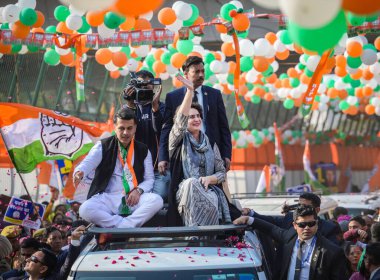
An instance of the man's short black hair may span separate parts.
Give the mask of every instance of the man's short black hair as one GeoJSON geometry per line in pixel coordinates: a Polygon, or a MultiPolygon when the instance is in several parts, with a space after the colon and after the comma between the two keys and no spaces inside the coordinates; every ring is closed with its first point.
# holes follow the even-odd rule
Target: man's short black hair
{"type": "Polygon", "coordinates": [[[28,239],[24,239],[21,244],[20,247],[24,249],[29,248],[33,248],[34,250],[38,250],[41,246],[40,242],[36,239],[34,238],[26,238],[28,239]]]}
{"type": "Polygon", "coordinates": [[[146,70],[142,70],[137,72],[136,73],[136,77],[140,77],[144,79],[148,78],[150,79],[154,79],[154,77],[152,73],[146,70]]]}
{"type": "Polygon", "coordinates": [[[314,216],[315,219],[317,219],[317,214],[314,207],[305,205],[300,205],[302,206],[297,207],[293,213],[293,221],[296,221],[298,218],[299,217],[312,216],[310,215],[314,216]]]}
{"type": "Polygon", "coordinates": [[[117,120],[117,119],[126,120],[134,120],[135,124],[137,124],[137,118],[134,110],[131,109],[127,107],[122,107],[124,108],[119,109],[117,113],[115,114],[114,119],[114,124],[116,124],[117,120]]]}
{"type": "Polygon", "coordinates": [[[187,72],[192,65],[203,64],[204,64],[203,59],[197,56],[189,56],[184,63],[182,67],[183,72],[187,72]]]}
{"type": "Polygon", "coordinates": [[[298,197],[304,199],[311,201],[314,208],[320,207],[321,203],[321,200],[319,196],[313,193],[303,193],[298,197]]]}
{"type": "Polygon", "coordinates": [[[373,242],[375,243],[371,243],[366,246],[366,255],[368,259],[368,263],[375,266],[379,266],[380,264],[380,242],[373,242]]]}
{"type": "Polygon", "coordinates": [[[360,216],[354,216],[356,217],[352,217],[349,222],[354,221],[358,222],[360,225],[364,227],[365,225],[366,227],[366,223],[364,219],[360,216]]]}
{"type": "Polygon", "coordinates": [[[48,238],[50,234],[56,231],[57,231],[61,234],[62,238],[63,236],[62,232],[57,228],[52,226],[45,229],[47,230],[45,231],[43,236],[46,240],[48,238]]]}
{"type": "Polygon", "coordinates": [[[43,276],[45,277],[50,275],[54,271],[57,264],[57,258],[55,254],[55,253],[48,249],[44,248],[40,249],[40,250],[44,255],[44,256],[41,260],[41,262],[42,264],[47,266],[48,268],[46,272],[41,276],[43,276]]]}
{"type": "Polygon", "coordinates": [[[336,220],[340,215],[348,215],[348,210],[344,207],[339,206],[337,207],[333,210],[333,216],[336,220]]]}

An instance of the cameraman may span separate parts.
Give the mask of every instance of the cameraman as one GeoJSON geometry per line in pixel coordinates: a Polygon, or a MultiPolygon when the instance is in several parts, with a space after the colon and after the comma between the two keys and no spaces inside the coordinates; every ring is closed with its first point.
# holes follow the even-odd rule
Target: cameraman
{"type": "MultiPolygon", "coordinates": [[[[157,167],[158,163],[158,150],[163,118],[165,107],[164,103],[160,102],[160,98],[162,90],[161,85],[155,93],[152,101],[138,102],[132,97],[135,96],[135,88],[131,83],[123,90],[125,100],[126,98],[126,106],[131,109],[134,110],[137,118],[137,127],[135,137],[135,139],[147,145],[152,155],[154,166],[155,180],[153,189],[153,193],[160,195],[165,201],[167,198],[170,176],[168,175],[161,175],[158,171],[157,167]]],[[[154,78],[153,74],[146,70],[142,70],[136,73],[137,79],[148,81],[154,78]]],[[[151,84],[150,84],[143,87],[155,91],[155,87],[151,84]]]]}

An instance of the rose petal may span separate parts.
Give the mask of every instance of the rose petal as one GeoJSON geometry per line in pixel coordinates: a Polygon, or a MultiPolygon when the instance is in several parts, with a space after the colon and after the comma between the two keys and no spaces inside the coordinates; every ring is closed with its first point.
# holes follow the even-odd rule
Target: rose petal
{"type": "Polygon", "coordinates": [[[114,260],[113,259],[112,264],[116,264],[117,262],[118,261],[114,260]]]}

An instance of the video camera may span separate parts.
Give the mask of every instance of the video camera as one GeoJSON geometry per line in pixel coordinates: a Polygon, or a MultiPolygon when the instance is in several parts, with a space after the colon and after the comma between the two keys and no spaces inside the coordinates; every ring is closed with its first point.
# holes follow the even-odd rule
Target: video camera
{"type": "Polygon", "coordinates": [[[130,72],[131,78],[129,83],[128,83],[126,88],[123,91],[123,97],[124,99],[129,101],[133,100],[137,103],[150,102],[152,101],[155,94],[158,86],[161,86],[161,79],[159,78],[144,80],[140,78],[138,78],[134,72],[130,72]],[[127,91],[131,88],[133,88],[133,93],[129,95],[128,95],[127,91]]]}

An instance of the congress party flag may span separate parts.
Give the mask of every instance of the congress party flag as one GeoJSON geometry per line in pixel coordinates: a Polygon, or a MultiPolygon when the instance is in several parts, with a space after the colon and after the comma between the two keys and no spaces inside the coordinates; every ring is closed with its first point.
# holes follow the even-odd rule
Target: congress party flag
{"type": "Polygon", "coordinates": [[[281,136],[276,123],[274,123],[275,144],[275,164],[280,168],[281,174],[281,179],[279,183],[276,187],[277,191],[284,192],[285,190],[285,169],[283,157],[281,140],[281,136]]]}
{"type": "Polygon", "coordinates": [[[35,169],[38,164],[44,161],[51,160],[66,159],[72,161],[85,154],[89,151],[96,141],[108,134],[97,128],[86,123],[79,119],[60,112],[30,106],[22,104],[10,103],[0,103],[0,128],[10,156],[15,166],[20,173],[28,173],[35,169]]]}
{"type": "Polygon", "coordinates": [[[268,193],[270,192],[270,188],[271,176],[270,167],[267,165],[265,165],[261,174],[259,180],[256,190],[256,193],[264,193],[264,192],[268,193]]]}

